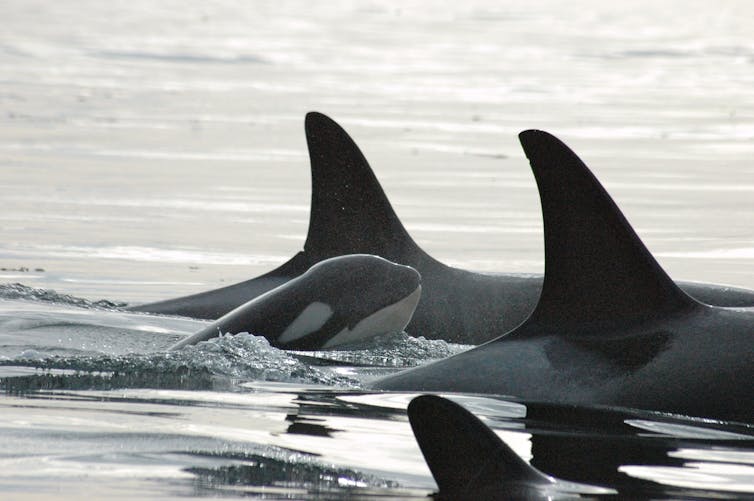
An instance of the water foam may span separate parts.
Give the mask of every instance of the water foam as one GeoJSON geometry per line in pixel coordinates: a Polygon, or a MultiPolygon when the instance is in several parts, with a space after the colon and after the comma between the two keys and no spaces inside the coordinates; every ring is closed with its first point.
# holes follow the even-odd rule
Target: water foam
{"type": "Polygon", "coordinates": [[[0,383],[6,390],[19,391],[44,388],[106,388],[127,387],[205,389],[220,386],[232,386],[232,380],[249,380],[312,384],[345,387],[358,387],[358,381],[310,366],[283,351],[273,348],[265,338],[242,333],[234,336],[225,336],[172,352],[161,352],[145,354],[67,356],[40,357],[39,353],[26,350],[22,354],[11,359],[0,360],[1,366],[26,366],[42,370],[26,382],[19,378],[3,378],[0,383]],[[66,374],[62,375],[54,372],[61,369],[77,371],[74,375],[66,374]]]}

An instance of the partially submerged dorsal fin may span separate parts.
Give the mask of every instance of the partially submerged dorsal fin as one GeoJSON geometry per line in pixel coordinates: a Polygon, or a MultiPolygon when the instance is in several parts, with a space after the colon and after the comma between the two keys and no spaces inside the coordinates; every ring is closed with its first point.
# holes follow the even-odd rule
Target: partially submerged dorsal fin
{"type": "Polygon", "coordinates": [[[391,260],[414,255],[426,256],[409,235],[398,218],[367,161],[355,143],[337,123],[321,113],[311,112],[306,115],[305,128],[311,163],[312,183],[312,194],[309,230],[304,248],[307,255],[318,258],[357,253],[376,254],[391,260]]]}
{"type": "Polygon", "coordinates": [[[521,133],[519,137],[536,179],[542,205],[545,240],[545,277],[539,302],[529,320],[560,325],[568,323],[617,322],[628,319],[645,319],[694,307],[697,303],[677,287],[643,244],[612,199],[578,156],[557,138],[543,131],[529,130],[521,133]]]}
{"type": "Polygon", "coordinates": [[[466,409],[451,401],[435,395],[422,395],[412,400],[407,410],[413,432],[441,493],[446,496],[468,494],[494,484],[514,483],[519,482],[549,484],[552,480],[525,462],[488,427],[466,409]]]}

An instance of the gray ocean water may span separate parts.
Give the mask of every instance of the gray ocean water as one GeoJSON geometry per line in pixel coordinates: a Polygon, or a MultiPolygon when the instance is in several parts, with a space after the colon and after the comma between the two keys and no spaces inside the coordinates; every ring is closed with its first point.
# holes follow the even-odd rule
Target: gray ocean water
{"type": "MultiPolygon", "coordinates": [[[[323,111],[343,125],[362,148],[402,221],[421,246],[447,264],[482,271],[543,272],[542,225],[535,184],[515,135],[526,128],[543,128],[561,137],[589,164],[671,277],[754,287],[754,7],[749,1],[613,2],[549,0],[533,3],[479,1],[455,2],[166,2],[3,1],[0,37],[0,284],[0,304],[0,409],[0,491],[4,499],[151,498],[254,495],[270,498],[424,496],[435,486],[412,438],[403,412],[411,395],[372,395],[359,388],[369,377],[455,353],[465,347],[399,336],[343,352],[312,354],[342,363],[325,367],[275,349],[251,336],[220,340],[172,357],[160,350],[204,324],[193,320],[128,314],[116,306],[173,297],[233,283],[275,268],[302,247],[308,222],[310,179],[302,119],[308,110],[323,111]]],[[[552,474],[619,485],[682,498],[686,492],[754,494],[754,430],[644,415],[621,417],[631,431],[608,426],[586,429],[570,420],[532,421],[532,408],[498,399],[465,397],[465,402],[490,422],[519,453],[552,474]],[[619,451],[610,467],[617,475],[590,476],[544,460],[541,442],[556,435],[619,451]],[[655,483],[678,491],[654,491],[655,483]]]]}

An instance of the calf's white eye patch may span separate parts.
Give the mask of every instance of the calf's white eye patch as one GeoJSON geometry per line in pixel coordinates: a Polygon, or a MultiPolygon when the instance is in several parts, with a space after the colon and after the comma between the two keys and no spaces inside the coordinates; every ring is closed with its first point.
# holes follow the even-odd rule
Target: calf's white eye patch
{"type": "Polygon", "coordinates": [[[307,306],[285,330],[277,340],[281,342],[289,342],[300,338],[319,330],[333,314],[333,310],[330,305],[320,302],[313,302],[307,306]]]}

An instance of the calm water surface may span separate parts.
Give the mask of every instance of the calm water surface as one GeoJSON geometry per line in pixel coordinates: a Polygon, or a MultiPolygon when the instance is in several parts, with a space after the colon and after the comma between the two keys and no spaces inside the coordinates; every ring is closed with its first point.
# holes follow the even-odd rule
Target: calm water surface
{"type": "MultiPolygon", "coordinates": [[[[221,340],[182,354],[164,354],[166,345],[204,325],[193,320],[132,315],[118,310],[117,305],[173,297],[249,278],[275,267],[301,248],[309,219],[309,174],[302,119],[307,110],[323,111],[339,121],[362,147],[398,213],[420,245],[448,264],[484,271],[542,272],[542,221],[534,182],[515,135],[525,128],[543,128],[561,137],[588,162],[672,277],[754,287],[754,38],[754,8],[748,1],[636,2],[623,6],[600,2],[551,0],[527,6],[512,2],[333,2],[313,8],[307,2],[131,2],[116,4],[79,0],[59,3],[7,0],[3,6],[4,29],[0,35],[0,230],[0,281],[44,290],[5,285],[0,291],[0,375],[5,393],[0,398],[0,490],[16,499],[103,497],[129,498],[257,495],[278,498],[370,496],[423,497],[435,487],[410,433],[403,410],[411,395],[371,395],[360,388],[370,377],[458,352],[465,347],[398,336],[344,352],[297,355],[274,350],[253,336],[221,340]]],[[[547,407],[465,396],[463,402],[484,418],[524,457],[550,474],[628,492],[675,497],[754,491],[751,427],[644,414],[547,407]]]]}

